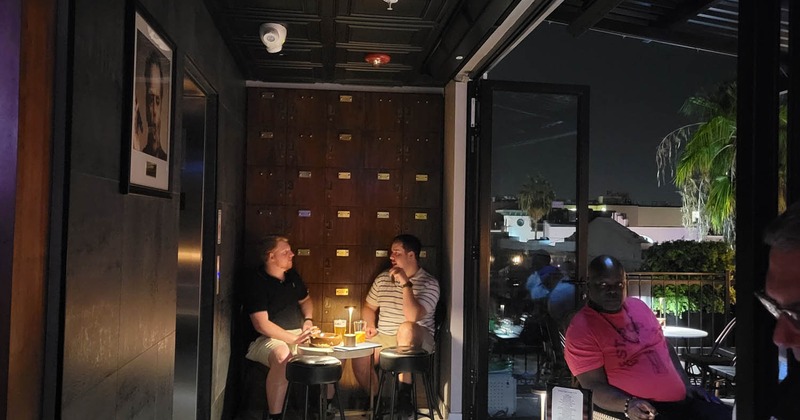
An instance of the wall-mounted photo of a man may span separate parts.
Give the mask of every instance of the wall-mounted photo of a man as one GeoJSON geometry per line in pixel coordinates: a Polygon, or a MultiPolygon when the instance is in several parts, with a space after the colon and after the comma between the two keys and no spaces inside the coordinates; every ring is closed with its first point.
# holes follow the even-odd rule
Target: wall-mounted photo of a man
{"type": "Polygon", "coordinates": [[[133,65],[132,108],[132,116],[130,149],[130,184],[160,191],[169,191],[171,115],[171,103],[173,87],[172,78],[174,51],[169,41],[138,11],[136,17],[133,65]]]}

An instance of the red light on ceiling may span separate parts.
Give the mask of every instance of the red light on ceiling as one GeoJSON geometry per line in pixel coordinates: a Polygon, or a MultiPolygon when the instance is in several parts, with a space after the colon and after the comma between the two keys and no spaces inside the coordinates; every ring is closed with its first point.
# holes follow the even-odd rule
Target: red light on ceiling
{"type": "Polygon", "coordinates": [[[375,67],[381,66],[390,62],[391,58],[388,54],[380,53],[373,53],[365,55],[365,61],[375,67]]]}

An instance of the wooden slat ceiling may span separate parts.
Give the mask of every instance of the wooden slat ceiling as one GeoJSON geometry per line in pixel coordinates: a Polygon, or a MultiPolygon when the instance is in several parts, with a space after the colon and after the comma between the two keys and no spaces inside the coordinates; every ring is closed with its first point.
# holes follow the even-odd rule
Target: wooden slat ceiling
{"type": "MultiPolygon", "coordinates": [[[[389,10],[383,0],[206,0],[207,5],[239,66],[248,80],[271,82],[332,83],[363,85],[425,86],[444,86],[521,0],[400,0],[389,10]],[[278,22],[287,25],[288,35],[282,52],[269,55],[258,37],[259,26],[265,22],[278,22]],[[389,64],[376,68],[364,61],[364,55],[376,52],[388,53],[393,58],[389,64]]],[[[728,54],[736,54],[738,0],[566,0],[546,19],[567,25],[574,37],[593,29],[660,42],[728,54]]],[[[556,0],[532,1],[531,11],[522,20],[522,25],[534,19],[539,12],[556,0]]],[[[785,39],[789,32],[784,30],[781,35],[785,39]]]]}

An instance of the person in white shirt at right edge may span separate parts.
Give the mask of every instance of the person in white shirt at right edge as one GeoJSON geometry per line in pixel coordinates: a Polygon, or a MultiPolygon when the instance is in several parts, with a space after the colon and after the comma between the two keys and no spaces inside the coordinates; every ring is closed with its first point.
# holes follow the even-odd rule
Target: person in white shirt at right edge
{"type": "MultiPolygon", "coordinates": [[[[756,295],[765,308],[776,318],[773,341],[785,358],[788,365],[788,374],[781,382],[771,404],[771,419],[782,420],[793,420],[800,419],[800,365],[800,263],[800,202],[795,202],[791,207],[768,226],[765,233],[764,241],[770,247],[768,272],[766,278],[766,286],[763,292],[757,292],[756,295]]],[[[734,420],[736,417],[736,410],[734,410],[734,420]]]]}

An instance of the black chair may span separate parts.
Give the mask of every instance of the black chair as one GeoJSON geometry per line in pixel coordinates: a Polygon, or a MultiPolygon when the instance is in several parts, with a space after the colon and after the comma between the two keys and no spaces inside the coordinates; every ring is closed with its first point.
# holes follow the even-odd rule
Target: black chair
{"type": "MultiPolygon", "coordinates": [[[[399,383],[399,373],[408,373],[412,375],[412,400],[415,420],[421,415],[434,420],[434,393],[431,375],[432,358],[433,354],[421,348],[408,346],[387,347],[380,352],[380,368],[381,372],[377,397],[380,402],[387,373],[391,376],[390,381],[391,393],[389,410],[390,418],[394,419],[399,383]],[[423,382],[428,408],[428,415],[424,415],[418,411],[416,399],[417,393],[416,383],[413,379],[413,374],[422,375],[423,382]]],[[[373,415],[374,420],[383,414],[378,404],[373,415]]]]}
{"type": "Polygon", "coordinates": [[[285,420],[288,407],[289,394],[292,384],[301,384],[305,386],[304,400],[305,399],[303,420],[308,419],[309,397],[309,386],[320,385],[319,412],[319,419],[325,419],[326,405],[326,385],[333,383],[341,420],[345,419],[343,408],[339,396],[338,382],[342,374],[342,362],[336,358],[330,356],[296,355],[288,362],[286,368],[286,378],[289,383],[284,401],[282,419],[285,420]]]}
{"type": "Polygon", "coordinates": [[[681,356],[684,362],[684,366],[686,373],[690,378],[699,376],[700,380],[700,385],[704,388],[708,386],[710,376],[709,365],[722,365],[731,366],[735,358],[735,354],[724,354],[722,344],[734,329],[736,322],[735,316],[723,329],[716,338],[712,346],[707,353],[694,354],[690,353],[681,356]],[[699,375],[693,372],[696,367],[699,371],[699,375]]]}

